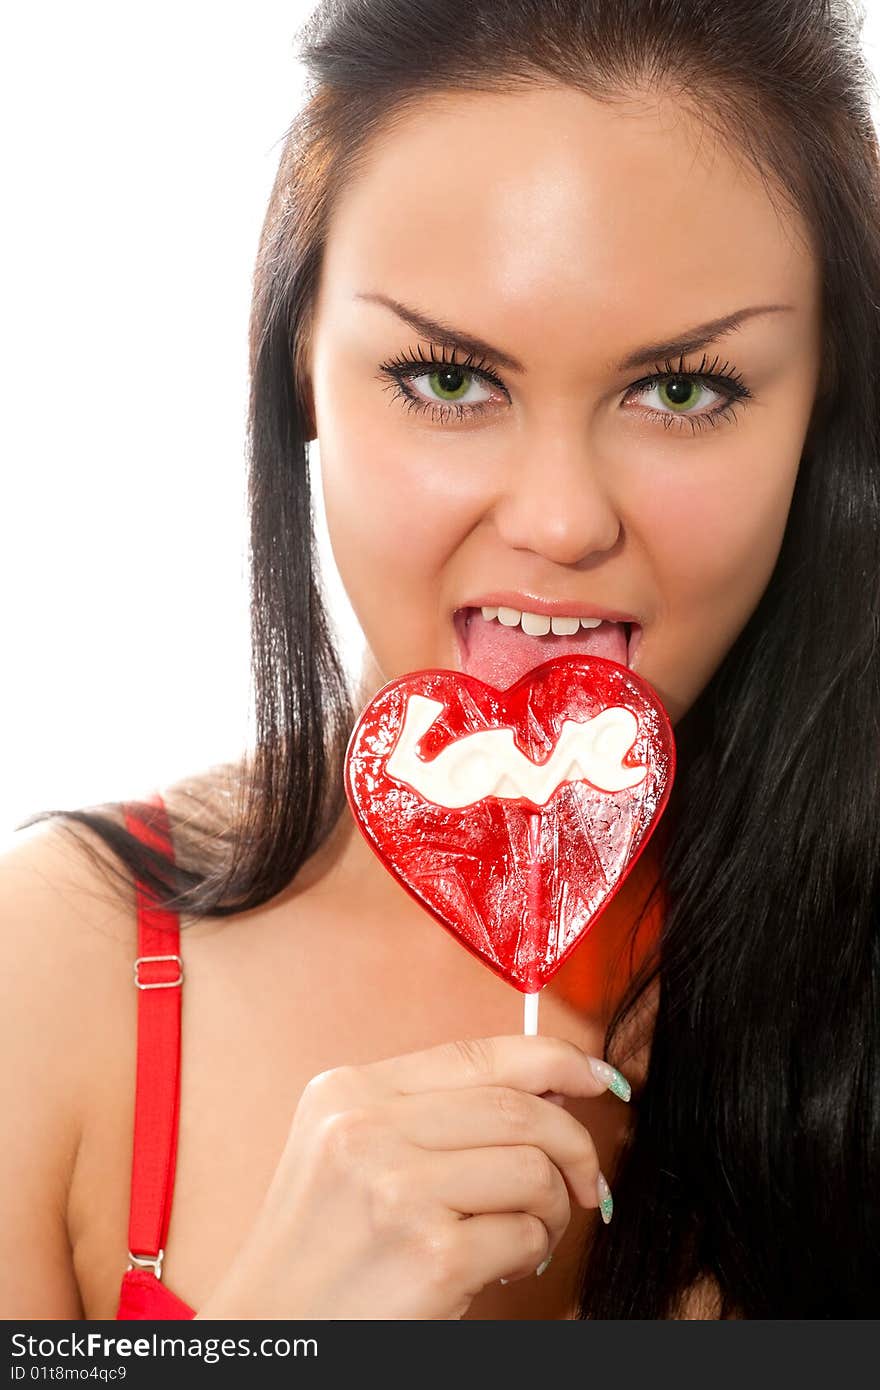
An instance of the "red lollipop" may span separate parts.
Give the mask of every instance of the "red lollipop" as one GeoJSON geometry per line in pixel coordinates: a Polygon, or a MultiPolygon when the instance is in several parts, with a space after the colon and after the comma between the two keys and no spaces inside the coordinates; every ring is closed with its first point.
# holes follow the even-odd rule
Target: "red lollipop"
{"type": "Polygon", "coordinates": [[[526,1032],[537,1031],[537,995],[581,942],[632,871],[666,808],[675,773],[675,744],[669,717],[654,690],[630,669],[600,656],[566,655],[544,662],[502,692],[467,674],[444,669],[418,670],[388,683],[368,702],[351,735],[345,760],[345,790],[358,826],[384,865],[412,897],[488,967],[526,995],[526,1032]]]}

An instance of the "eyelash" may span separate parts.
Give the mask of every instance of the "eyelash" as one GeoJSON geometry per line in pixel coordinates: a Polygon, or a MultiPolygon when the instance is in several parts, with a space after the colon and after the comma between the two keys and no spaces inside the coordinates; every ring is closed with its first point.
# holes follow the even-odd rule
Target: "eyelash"
{"type": "MultiPolygon", "coordinates": [[[[455,366],[507,393],[506,388],[489,360],[470,353],[462,360],[458,360],[455,349],[438,357],[433,343],[427,356],[419,346],[418,357],[411,352],[380,364],[379,381],[389,377],[394,399],[403,399],[406,410],[414,410],[419,414],[430,411],[435,422],[444,423],[453,415],[459,420],[475,418],[492,404],[487,401],[464,405],[459,402],[431,402],[411,393],[404,383],[429,373],[424,371],[425,366],[455,366]]],[[[722,404],[700,415],[688,415],[649,410],[649,417],[660,420],[665,427],[690,424],[693,433],[709,424],[715,428],[721,419],[736,420],[736,406],[751,399],[752,394],[741,374],[729,362],[718,367],[718,358],[708,365],[705,354],[697,370],[685,370],[683,355],[677,367],[668,359],[627,389],[627,395],[640,394],[656,384],[677,377],[695,381],[712,389],[721,388],[728,397],[722,404]]]]}

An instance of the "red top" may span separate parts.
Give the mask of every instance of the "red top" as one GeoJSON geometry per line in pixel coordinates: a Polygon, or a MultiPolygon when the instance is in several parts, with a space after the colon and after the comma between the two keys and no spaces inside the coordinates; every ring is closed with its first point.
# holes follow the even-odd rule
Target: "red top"
{"type": "MultiPolygon", "coordinates": [[[[167,1237],[175,1174],[179,1109],[181,1004],[183,973],[178,915],[153,906],[143,885],[137,882],[138,954],[134,975],[139,988],[136,1093],[129,1232],[129,1255],[157,1262],[167,1237]]],[[[636,907],[643,904],[656,873],[660,834],[658,829],[624,884],[601,918],[601,930],[592,930],[554,978],[556,988],[580,1013],[606,1009],[609,991],[615,1000],[659,933],[666,901],[656,903],[646,917],[631,954],[623,948],[628,941],[636,907]]],[[[117,1319],[191,1319],[196,1313],[161,1282],[161,1262],[152,1268],[128,1267],[122,1278],[117,1319]]],[[[174,855],[164,803],[158,793],[146,800],[156,810],[149,826],[126,810],[126,827],[146,843],[174,855]]]]}

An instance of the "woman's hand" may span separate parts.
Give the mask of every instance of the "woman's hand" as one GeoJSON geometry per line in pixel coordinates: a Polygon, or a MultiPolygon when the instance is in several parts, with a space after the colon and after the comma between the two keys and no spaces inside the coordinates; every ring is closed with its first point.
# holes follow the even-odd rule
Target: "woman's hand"
{"type": "Polygon", "coordinates": [[[597,1154],[590,1134],[568,1111],[542,1097],[546,1091],[572,1097],[594,1096],[604,1090],[611,1070],[567,1041],[545,1036],[503,1036],[450,1043],[365,1065],[338,1067],[315,1076],[304,1089],[279,1163],[256,1222],[233,1265],[199,1313],[199,1318],[300,1319],[454,1319],[463,1316],[477,1292],[494,1281],[529,1276],[553,1252],[569,1223],[572,1200],[585,1208],[599,1206],[597,1154]]]}

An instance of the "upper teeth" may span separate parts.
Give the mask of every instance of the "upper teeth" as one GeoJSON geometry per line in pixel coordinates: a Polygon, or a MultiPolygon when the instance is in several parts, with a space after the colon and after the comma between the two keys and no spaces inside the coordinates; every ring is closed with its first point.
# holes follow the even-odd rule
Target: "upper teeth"
{"type": "Polygon", "coordinates": [[[579,627],[594,628],[601,624],[603,619],[596,617],[588,617],[582,618],[562,616],[552,616],[520,611],[515,608],[483,606],[481,611],[485,620],[490,621],[496,618],[503,626],[512,627],[520,625],[527,635],[536,636],[546,635],[551,631],[557,635],[572,635],[578,631],[579,627]]]}

